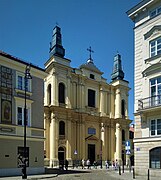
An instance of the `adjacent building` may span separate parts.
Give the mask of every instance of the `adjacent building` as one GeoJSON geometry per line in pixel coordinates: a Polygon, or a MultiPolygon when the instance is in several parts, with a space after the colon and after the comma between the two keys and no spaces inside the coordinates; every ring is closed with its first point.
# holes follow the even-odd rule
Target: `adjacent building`
{"type": "Polygon", "coordinates": [[[128,16],[135,24],[134,30],[135,38],[135,97],[135,136],[134,140],[135,154],[135,163],[136,173],[145,175],[150,167],[150,175],[159,175],[161,172],[161,0],[143,0],[138,4],[127,12],[128,16]]]}
{"type": "Polygon", "coordinates": [[[21,175],[21,173],[24,157],[24,121],[25,113],[24,109],[26,109],[26,119],[27,125],[26,132],[27,140],[26,144],[27,148],[26,154],[27,174],[35,174],[44,172],[44,117],[43,113],[44,109],[43,102],[44,91],[43,90],[44,78],[46,74],[44,70],[32,64],[29,65],[28,63],[18,58],[12,56],[4,52],[0,51],[0,176],[11,175],[21,175]],[[28,79],[26,82],[26,104],[25,101],[25,70],[27,66],[29,68],[32,79],[28,79]]]}
{"type": "Polygon", "coordinates": [[[62,44],[61,29],[57,25],[53,30],[52,41],[50,45],[50,57],[45,64],[45,72],[48,74],[45,79],[44,117],[45,125],[45,151],[46,163],[51,166],[55,166],[66,159],[71,164],[82,159],[89,159],[92,163],[95,161],[99,162],[107,160],[112,161],[117,159],[119,163],[125,162],[128,155],[126,157],[125,146],[125,141],[129,139],[129,125],[130,121],[128,115],[128,97],[130,88],[128,86],[128,81],[124,80],[124,74],[121,63],[121,57],[118,53],[114,58],[114,66],[111,78],[111,83],[107,83],[107,80],[102,76],[103,74],[96,66],[91,56],[92,51],[90,46],[88,50],[90,54],[86,62],[78,68],[74,68],[70,66],[71,60],[64,57],[66,52],[62,44]]]}

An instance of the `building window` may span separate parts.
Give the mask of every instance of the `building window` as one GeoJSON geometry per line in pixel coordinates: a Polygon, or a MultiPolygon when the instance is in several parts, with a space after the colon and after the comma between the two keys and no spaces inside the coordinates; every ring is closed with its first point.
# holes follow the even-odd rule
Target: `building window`
{"type": "Polygon", "coordinates": [[[151,98],[151,104],[152,106],[156,105],[161,104],[161,77],[158,77],[150,80],[150,84],[151,98]]]}
{"type": "Polygon", "coordinates": [[[150,42],[150,55],[151,57],[161,54],[161,37],[159,38],[154,40],[150,42]]]}
{"type": "Polygon", "coordinates": [[[161,7],[159,7],[155,9],[150,12],[150,18],[152,18],[161,13],[161,7]]]}
{"type": "Polygon", "coordinates": [[[23,89],[23,85],[22,76],[18,76],[18,89],[22,90],[23,89]]]}
{"type": "Polygon", "coordinates": [[[22,123],[23,119],[22,116],[23,118],[22,113],[22,108],[20,107],[18,107],[18,111],[17,109],[18,113],[17,114],[18,118],[17,116],[18,121],[18,125],[22,125],[23,121],[22,123]]]}
{"type": "Polygon", "coordinates": [[[151,132],[151,136],[160,135],[161,135],[161,119],[154,119],[156,120],[151,120],[150,124],[151,130],[150,128],[151,132]]]}
{"type": "Polygon", "coordinates": [[[123,128],[122,133],[122,143],[126,142],[125,141],[125,130],[123,128]]]}
{"type": "Polygon", "coordinates": [[[130,131],[129,132],[129,139],[133,139],[134,137],[134,132],[130,131]]]}
{"type": "MultiPolygon", "coordinates": [[[[24,125],[24,119],[25,109],[21,107],[17,107],[17,124],[20,125],[24,125]]],[[[26,109],[26,122],[27,126],[30,126],[30,116],[29,109],[26,109]]]]}
{"type": "MultiPolygon", "coordinates": [[[[17,89],[21,90],[25,90],[25,80],[24,75],[18,74],[17,75],[17,89]]],[[[31,79],[26,79],[26,91],[29,92],[31,91],[31,79]]]]}
{"type": "Polygon", "coordinates": [[[161,147],[157,147],[152,149],[151,148],[149,155],[150,155],[149,160],[150,158],[150,168],[161,169],[161,147]]]}
{"type": "Polygon", "coordinates": [[[94,128],[88,128],[88,134],[91,135],[95,135],[96,133],[96,129],[94,128]]]}
{"type": "Polygon", "coordinates": [[[64,121],[60,121],[59,124],[59,135],[65,135],[65,125],[64,121]]]}
{"type": "Polygon", "coordinates": [[[125,100],[122,100],[121,103],[121,112],[122,118],[125,118],[125,100]]]}
{"type": "Polygon", "coordinates": [[[47,90],[47,102],[49,106],[51,103],[51,84],[49,84],[47,90]]]}
{"type": "Polygon", "coordinates": [[[91,79],[95,79],[95,76],[92,74],[90,74],[90,77],[91,79]]]}
{"type": "Polygon", "coordinates": [[[63,83],[59,83],[59,103],[65,104],[65,85],[63,83]]]}
{"type": "Polygon", "coordinates": [[[90,89],[88,89],[88,106],[91,107],[95,107],[95,91],[90,89]]]}

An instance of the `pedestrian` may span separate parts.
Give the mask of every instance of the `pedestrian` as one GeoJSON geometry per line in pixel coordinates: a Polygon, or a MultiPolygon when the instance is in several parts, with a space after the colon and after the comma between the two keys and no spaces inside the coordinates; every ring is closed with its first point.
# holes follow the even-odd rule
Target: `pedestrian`
{"type": "Polygon", "coordinates": [[[86,160],[82,159],[82,169],[84,169],[85,165],[85,161],[86,160]]]}
{"type": "Polygon", "coordinates": [[[118,168],[118,162],[116,158],[115,165],[115,170],[119,169],[118,168]]]}
{"type": "Polygon", "coordinates": [[[65,163],[65,169],[68,170],[68,160],[66,158],[65,163]]]}
{"type": "Polygon", "coordinates": [[[94,162],[93,165],[94,163],[94,168],[97,169],[97,162],[95,160],[94,162]]]}
{"type": "Polygon", "coordinates": [[[90,160],[88,158],[87,162],[87,166],[89,170],[90,168],[90,160]]]}
{"type": "Polygon", "coordinates": [[[105,164],[107,170],[109,167],[108,161],[106,159],[105,164]]]}
{"type": "Polygon", "coordinates": [[[116,162],[112,161],[112,168],[115,169],[115,163],[116,162]]]}

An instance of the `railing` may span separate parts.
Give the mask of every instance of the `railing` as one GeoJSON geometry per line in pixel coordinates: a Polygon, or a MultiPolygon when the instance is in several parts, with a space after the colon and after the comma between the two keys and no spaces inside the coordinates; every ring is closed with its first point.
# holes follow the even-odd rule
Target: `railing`
{"type": "Polygon", "coordinates": [[[138,108],[139,110],[143,109],[150,108],[157,106],[161,106],[161,95],[155,95],[157,96],[153,96],[146,98],[138,100],[138,108]]]}

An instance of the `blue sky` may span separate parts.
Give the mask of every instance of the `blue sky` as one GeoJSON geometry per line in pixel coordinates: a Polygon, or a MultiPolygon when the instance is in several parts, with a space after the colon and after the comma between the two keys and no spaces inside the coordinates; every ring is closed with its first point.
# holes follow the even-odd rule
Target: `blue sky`
{"type": "Polygon", "coordinates": [[[71,66],[75,68],[86,62],[89,56],[88,47],[91,46],[94,51],[92,57],[96,66],[104,73],[103,77],[107,78],[107,82],[111,83],[111,76],[113,65],[113,59],[117,52],[122,56],[122,63],[125,74],[125,80],[129,80],[129,85],[131,89],[129,97],[129,115],[132,120],[134,119],[133,115],[134,93],[134,74],[134,40],[133,29],[134,25],[125,12],[127,11],[142,0],[0,0],[0,50],[1,50],[19,58],[37,65],[44,68],[44,64],[49,57],[49,46],[52,36],[52,31],[57,22],[61,28],[63,46],[66,51],[65,57],[71,60],[71,66]]]}

